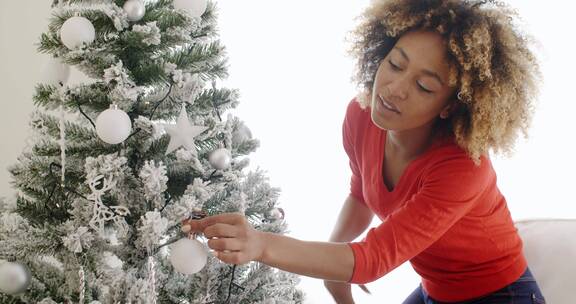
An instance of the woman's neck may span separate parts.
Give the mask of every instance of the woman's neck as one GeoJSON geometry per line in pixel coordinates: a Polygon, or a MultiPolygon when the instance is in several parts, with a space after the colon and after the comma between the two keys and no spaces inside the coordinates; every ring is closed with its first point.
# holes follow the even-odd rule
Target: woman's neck
{"type": "Polygon", "coordinates": [[[432,128],[420,128],[416,129],[400,131],[388,130],[387,133],[385,147],[386,151],[386,155],[405,161],[409,161],[416,158],[423,153],[434,143],[437,138],[436,132],[433,132],[432,128]]]}

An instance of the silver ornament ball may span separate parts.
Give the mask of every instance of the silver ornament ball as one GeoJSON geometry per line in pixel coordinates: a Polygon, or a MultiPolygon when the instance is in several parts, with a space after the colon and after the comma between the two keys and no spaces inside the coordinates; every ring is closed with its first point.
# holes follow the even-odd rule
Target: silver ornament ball
{"type": "Polygon", "coordinates": [[[220,170],[224,170],[228,168],[230,166],[232,157],[231,158],[231,153],[228,149],[224,148],[220,148],[212,152],[209,157],[209,161],[211,165],[215,168],[220,170]]]}
{"type": "Polygon", "coordinates": [[[173,4],[176,9],[181,9],[186,11],[190,16],[195,17],[200,17],[203,15],[207,8],[207,0],[173,0],[173,4]]]}
{"type": "Polygon", "coordinates": [[[234,146],[238,146],[243,142],[248,140],[252,138],[252,135],[250,129],[243,124],[242,124],[238,126],[238,127],[232,134],[232,145],[234,146]]]}
{"type": "Polygon", "coordinates": [[[8,262],[3,262],[0,266],[0,292],[12,295],[20,293],[25,291],[30,284],[31,276],[28,270],[24,265],[20,263],[8,262]]]}
{"type": "Polygon", "coordinates": [[[284,219],[285,214],[283,209],[281,208],[275,208],[270,211],[270,217],[276,220],[284,219]]]}
{"type": "Polygon", "coordinates": [[[128,19],[129,20],[133,22],[138,21],[144,17],[146,10],[145,4],[140,0],[129,0],[123,5],[123,10],[127,13],[128,19]]]}
{"type": "Polygon", "coordinates": [[[109,144],[118,144],[124,141],[130,135],[132,127],[130,118],[125,112],[117,108],[117,106],[113,104],[110,108],[100,113],[96,120],[96,132],[100,139],[109,144]]]}
{"type": "Polygon", "coordinates": [[[60,37],[62,42],[68,49],[72,50],[85,44],[89,44],[93,42],[95,38],[95,29],[92,23],[86,18],[78,16],[74,16],[66,20],[63,24],[60,30],[60,37]]]}

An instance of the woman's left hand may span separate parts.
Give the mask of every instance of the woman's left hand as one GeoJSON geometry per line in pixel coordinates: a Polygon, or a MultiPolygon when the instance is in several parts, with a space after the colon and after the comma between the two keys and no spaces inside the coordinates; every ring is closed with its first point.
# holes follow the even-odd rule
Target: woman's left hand
{"type": "Polygon", "coordinates": [[[226,213],[208,217],[198,220],[185,220],[182,224],[182,231],[190,234],[201,231],[208,240],[208,247],[214,250],[214,255],[223,262],[230,264],[244,264],[251,261],[260,260],[264,254],[265,246],[264,237],[263,233],[253,228],[242,213],[226,213]]]}

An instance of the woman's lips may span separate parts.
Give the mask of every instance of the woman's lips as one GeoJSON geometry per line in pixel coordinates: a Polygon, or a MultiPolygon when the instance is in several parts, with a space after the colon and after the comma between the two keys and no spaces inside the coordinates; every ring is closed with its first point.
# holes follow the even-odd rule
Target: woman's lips
{"type": "Polygon", "coordinates": [[[385,108],[389,110],[397,113],[400,114],[400,111],[397,110],[395,106],[387,102],[379,95],[378,96],[379,100],[380,98],[381,105],[385,108]]]}

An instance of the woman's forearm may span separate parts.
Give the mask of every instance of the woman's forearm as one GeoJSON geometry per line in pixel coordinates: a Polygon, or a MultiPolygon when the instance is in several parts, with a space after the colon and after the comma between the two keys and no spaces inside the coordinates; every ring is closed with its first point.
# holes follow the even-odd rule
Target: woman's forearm
{"type": "Polygon", "coordinates": [[[329,240],[332,242],[350,242],[363,233],[370,225],[374,215],[372,211],[363,204],[359,202],[352,196],[348,196],[345,201],[342,207],[335,225],[329,240]]]}
{"type": "Polygon", "coordinates": [[[348,282],[352,275],[354,266],[354,257],[353,252],[349,245],[344,243],[303,241],[279,234],[264,232],[259,232],[265,246],[262,256],[257,260],[263,263],[286,271],[302,275],[326,280],[341,281],[348,282]]]}

